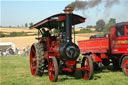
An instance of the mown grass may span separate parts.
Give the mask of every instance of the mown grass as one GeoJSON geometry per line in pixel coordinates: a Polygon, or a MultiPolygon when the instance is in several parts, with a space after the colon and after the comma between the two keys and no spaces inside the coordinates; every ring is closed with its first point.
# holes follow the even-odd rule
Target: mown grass
{"type": "Polygon", "coordinates": [[[81,75],[80,71],[77,71],[74,76],[73,78],[73,76],[65,75],[59,75],[59,78],[57,82],[50,82],[47,74],[47,70],[45,73],[43,76],[44,77],[34,77],[30,74],[29,61],[29,57],[27,56],[4,56],[0,57],[0,85],[128,85],[128,77],[124,76],[124,74],[123,73],[119,71],[115,72],[113,72],[109,70],[103,70],[103,71],[99,73],[95,73],[93,78],[91,79],[93,80],[83,80],[80,75],[81,75]]]}

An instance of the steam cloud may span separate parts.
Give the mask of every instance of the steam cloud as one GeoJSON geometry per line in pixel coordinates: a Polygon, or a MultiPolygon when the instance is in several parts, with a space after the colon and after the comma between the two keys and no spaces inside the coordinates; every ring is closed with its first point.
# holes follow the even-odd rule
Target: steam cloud
{"type": "Polygon", "coordinates": [[[72,8],[74,10],[80,10],[84,9],[87,10],[89,8],[93,8],[102,3],[104,3],[105,7],[108,8],[112,7],[114,4],[119,3],[120,3],[120,0],[91,0],[85,1],[75,0],[75,1],[67,5],[65,8],[72,8]]]}
{"type": "Polygon", "coordinates": [[[115,4],[116,4],[120,3],[120,0],[106,0],[105,8],[106,7],[111,7],[115,4]]]}

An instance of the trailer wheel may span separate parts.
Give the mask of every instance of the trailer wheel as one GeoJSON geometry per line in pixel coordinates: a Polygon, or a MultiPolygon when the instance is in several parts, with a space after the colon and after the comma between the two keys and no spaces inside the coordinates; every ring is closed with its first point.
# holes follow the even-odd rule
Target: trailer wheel
{"type": "Polygon", "coordinates": [[[123,58],[121,65],[122,70],[125,75],[128,76],[128,56],[127,56],[123,58]]]}
{"type": "Polygon", "coordinates": [[[52,56],[49,61],[48,66],[48,73],[50,81],[54,82],[57,81],[58,77],[58,71],[59,73],[58,69],[58,65],[57,60],[56,58],[52,56]]]}
{"type": "Polygon", "coordinates": [[[81,63],[81,68],[84,68],[84,70],[82,70],[82,76],[84,80],[90,80],[93,76],[93,62],[91,58],[92,57],[86,56],[84,58],[83,56],[82,65],[81,63]]]}
{"type": "Polygon", "coordinates": [[[35,43],[31,46],[30,55],[30,64],[31,74],[34,76],[42,76],[43,75],[46,64],[45,65],[46,60],[44,58],[44,53],[43,48],[39,43],[35,43]]]}
{"type": "MultiPolygon", "coordinates": [[[[100,62],[95,62],[95,60],[93,59],[93,70],[96,71],[102,71],[101,64],[100,62]]],[[[93,58],[95,57],[91,54],[89,55],[92,59],[93,58]]]]}
{"type": "Polygon", "coordinates": [[[102,63],[100,62],[95,63],[97,62],[93,62],[93,70],[96,71],[102,71],[102,63]]]}

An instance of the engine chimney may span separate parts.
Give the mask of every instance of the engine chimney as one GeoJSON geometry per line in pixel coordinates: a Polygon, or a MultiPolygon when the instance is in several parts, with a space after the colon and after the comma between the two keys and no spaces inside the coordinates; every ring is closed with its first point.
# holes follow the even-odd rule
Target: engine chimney
{"type": "Polygon", "coordinates": [[[64,12],[67,13],[72,13],[73,9],[68,7],[65,7],[64,12]]]}
{"type": "Polygon", "coordinates": [[[65,14],[66,18],[65,22],[66,34],[66,41],[68,42],[72,42],[72,11],[74,11],[70,8],[65,8],[64,11],[66,15],[65,14]]]}

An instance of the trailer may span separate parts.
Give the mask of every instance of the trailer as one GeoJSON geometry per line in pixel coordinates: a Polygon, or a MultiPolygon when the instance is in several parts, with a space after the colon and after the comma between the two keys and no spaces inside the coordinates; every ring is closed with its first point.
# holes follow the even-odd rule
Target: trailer
{"type": "Polygon", "coordinates": [[[80,53],[81,53],[85,56],[89,56],[92,60],[93,61],[93,65],[94,69],[99,68],[101,65],[102,63],[104,66],[108,66],[112,61],[113,67],[115,70],[122,69],[122,70],[127,77],[128,75],[128,22],[120,22],[122,23],[117,23],[111,26],[110,33],[110,34],[100,36],[96,35],[91,36],[90,39],[86,40],[82,40],[78,41],[78,45],[80,49],[80,53]]]}

